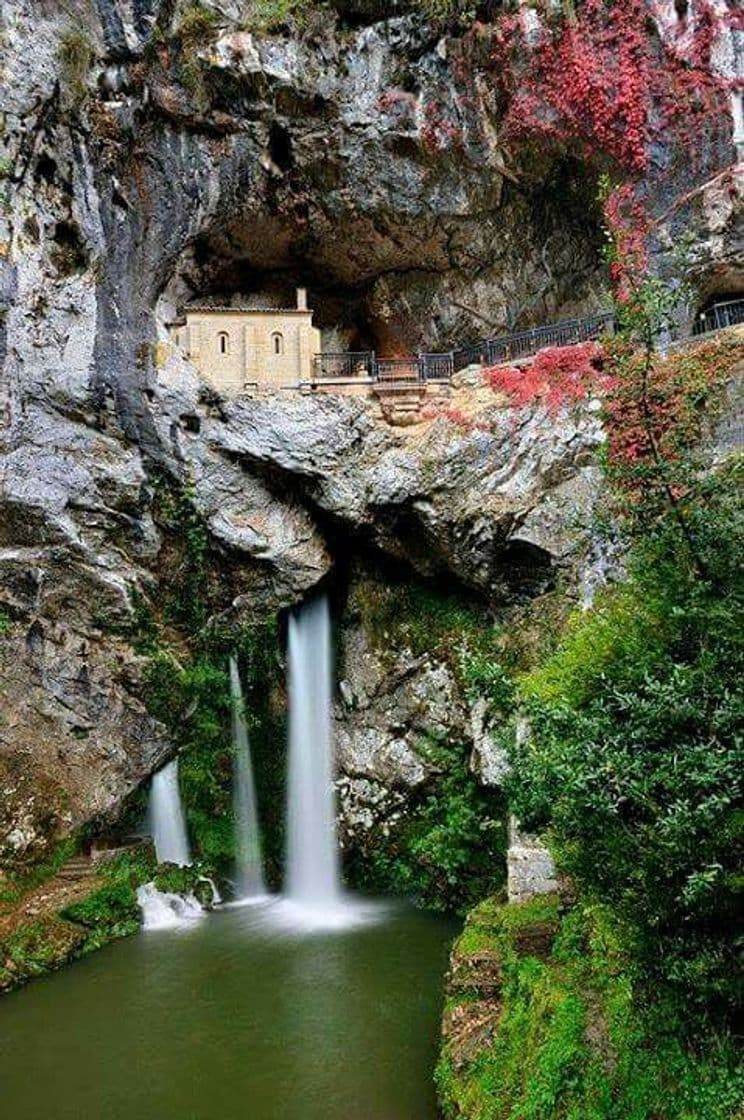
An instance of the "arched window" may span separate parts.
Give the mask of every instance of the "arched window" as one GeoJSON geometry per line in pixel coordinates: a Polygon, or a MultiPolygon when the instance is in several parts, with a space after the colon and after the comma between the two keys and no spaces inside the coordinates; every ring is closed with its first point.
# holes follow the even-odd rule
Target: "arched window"
{"type": "Polygon", "coordinates": [[[229,336],[227,332],[219,332],[217,336],[217,340],[218,352],[223,355],[227,355],[229,352],[229,336]]]}
{"type": "Polygon", "coordinates": [[[272,353],[277,356],[284,354],[284,339],[281,332],[274,332],[271,337],[272,341],[272,353]]]}

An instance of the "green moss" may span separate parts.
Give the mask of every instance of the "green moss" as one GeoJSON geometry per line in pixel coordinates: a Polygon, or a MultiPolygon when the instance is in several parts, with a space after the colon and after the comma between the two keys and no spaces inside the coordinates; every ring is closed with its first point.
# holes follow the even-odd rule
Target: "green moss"
{"type": "Polygon", "coordinates": [[[0,942],[0,992],[10,990],[46,973],[58,969],[79,954],[85,935],[80,928],[56,915],[49,915],[31,921],[15,931],[0,942]]]}
{"type": "Polygon", "coordinates": [[[60,68],[62,94],[68,109],[79,109],[88,97],[87,78],[95,57],[91,41],[86,31],[75,28],[68,30],[61,39],[58,53],[60,68]]]}
{"type": "Polygon", "coordinates": [[[103,866],[101,873],[105,883],[83,900],[68,907],[60,913],[63,918],[80,926],[85,930],[85,937],[80,947],[80,955],[92,951],[111,941],[137,932],[140,925],[140,913],[136,898],[137,888],[153,876],[154,866],[151,856],[140,853],[125,853],[103,866]]]}
{"type": "Polygon", "coordinates": [[[253,0],[247,6],[244,22],[247,30],[275,30],[287,25],[289,21],[298,21],[302,25],[303,15],[314,6],[304,0],[253,0]]]}
{"type": "MultiPolygon", "coordinates": [[[[0,941],[0,991],[12,989],[83,956],[117,939],[136,933],[140,926],[140,914],[136,899],[136,892],[139,885],[153,878],[155,868],[153,858],[145,852],[123,853],[101,868],[99,877],[103,881],[88,896],[56,913],[46,914],[17,926],[0,941]]],[[[38,885],[51,875],[75,849],[61,845],[53,860],[38,868],[25,882],[26,887],[38,885]]]]}
{"type": "MultiPolygon", "coordinates": [[[[681,1021],[685,1011],[638,985],[632,950],[606,908],[581,906],[560,917],[558,899],[548,896],[517,907],[489,903],[473,912],[453,952],[453,973],[468,954],[489,951],[501,961],[503,980],[499,995],[492,996],[497,1026],[475,1051],[463,1048],[462,1037],[453,1031],[444,1046],[437,1072],[437,1083],[445,1116],[481,1120],[703,1120],[733,1120],[741,1104],[744,1085],[730,1037],[704,1032],[695,1047],[686,1041],[681,1021]],[[542,940],[543,955],[535,956],[535,931],[544,926],[556,935],[551,943],[542,940]]],[[[467,1015],[468,994],[451,995],[448,1007],[462,1006],[467,1015]]],[[[483,1004],[473,1004],[479,1015],[483,1004]]]]}
{"type": "Polygon", "coordinates": [[[349,602],[349,611],[358,614],[366,634],[377,652],[386,658],[403,649],[410,649],[416,658],[428,654],[446,662],[469,695],[486,694],[497,707],[509,706],[512,691],[509,675],[503,665],[503,631],[489,617],[483,606],[467,600],[464,596],[409,578],[400,580],[369,575],[355,583],[349,602]]]}

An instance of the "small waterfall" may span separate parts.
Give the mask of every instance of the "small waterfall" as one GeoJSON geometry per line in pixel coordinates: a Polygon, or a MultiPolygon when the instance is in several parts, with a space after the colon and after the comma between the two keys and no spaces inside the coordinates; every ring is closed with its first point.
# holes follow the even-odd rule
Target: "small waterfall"
{"type": "Polygon", "coordinates": [[[191,858],[183,809],[180,796],[178,776],[178,759],[175,758],[153,776],[151,788],[149,812],[151,832],[155,846],[158,862],[167,862],[183,866],[191,864],[191,858]]]}
{"type": "Polygon", "coordinates": [[[330,615],[327,598],[320,597],[293,611],[289,621],[289,747],[287,893],[291,901],[316,910],[331,909],[339,905],[341,898],[338,848],[335,829],[335,801],[333,783],[333,753],[331,729],[331,691],[332,683],[330,615]]]}
{"type": "Polygon", "coordinates": [[[254,779],[247,726],[245,716],[244,698],[236,658],[231,656],[229,665],[232,706],[232,717],[234,756],[234,799],[236,838],[236,859],[238,875],[238,888],[241,898],[249,898],[266,895],[266,889],[263,873],[261,844],[254,779]]]}
{"type": "Polygon", "coordinates": [[[137,902],[142,912],[142,929],[147,930],[159,930],[177,928],[204,917],[205,911],[193,894],[184,897],[173,893],[159,891],[152,882],[140,886],[137,891],[137,902]]]}

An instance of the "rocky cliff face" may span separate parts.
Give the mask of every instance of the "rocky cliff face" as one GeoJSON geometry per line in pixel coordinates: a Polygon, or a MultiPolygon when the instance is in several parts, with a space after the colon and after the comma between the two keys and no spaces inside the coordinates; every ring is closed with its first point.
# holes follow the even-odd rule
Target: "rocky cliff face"
{"type": "MultiPolygon", "coordinates": [[[[3,674],[0,732],[0,853],[13,860],[37,853],[55,836],[115,807],[174,748],[142,705],[139,663],[120,634],[142,598],[158,603],[166,548],[154,501],[159,483],[186,488],[208,534],[208,557],[226,618],[247,618],[285,608],[330,573],[338,557],[364,549],[391,556],[425,576],[446,576],[496,607],[544,588],[576,554],[597,493],[598,421],[591,410],[557,421],[533,411],[515,419],[486,390],[462,377],[453,404],[471,416],[464,426],[438,417],[404,432],[389,428],[368,402],[322,397],[217,398],[166,341],[165,325],[179,301],[193,294],[276,291],[302,280],[310,285],[322,325],[352,344],[433,348],[601,303],[596,229],[577,170],[558,163],[520,183],[502,163],[495,110],[485,86],[460,89],[461,43],[444,39],[408,4],[338,3],[336,19],[292,35],[247,27],[242,3],[187,5],[168,0],[80,0],[68,6],[12,0],[3,7],[1,59],[4,99],[0,148],[0,344],[2,408],[0,498],[0,658],[3,674]]],[[[389,717],[384,742],[365,730],[364,703],[353,703],[340,740],[343,760],[352,734],[367,754],[347,764],[349,781],[387,781],[390,766],[413,783],[420,768],[396,728],[414,724],[419,692],[447,690],[436,666],[421,664],[382,685],[389,717]]]]}

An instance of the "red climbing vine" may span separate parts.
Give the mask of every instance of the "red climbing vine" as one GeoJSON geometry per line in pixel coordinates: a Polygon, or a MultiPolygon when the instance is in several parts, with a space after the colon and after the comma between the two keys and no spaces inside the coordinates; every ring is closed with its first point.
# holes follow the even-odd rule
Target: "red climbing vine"
{"type": "Polygon", "coordinates": [[[729,127],[721,115],[722,100],[732,83],[716,73],[711,59],[719,36],[727,31],[734,14],[719,14],[707,0],[697,4],[694,29],[684,25],[657,33],[656,8],[649,0],[632,0],[608,4],[601,0],[584,0],[573,18],[544,18],[527,9],[496,21],[493,27],[493,76],[503,106],[502,139],[510,146],[527,140],[577,146],[583,158],[609,160],[624,174],[638,176],[662,170],[652,149],[656,139],[675,140],[689,158],[700,144],[702,132],[711,133],[729,127]]]}
{"type": "Polygon", "coordinates": [[[517,408],[540,403],[552,414],[567,406],[587,398],[605,386],[606,378],[603,372],[603,347],[597,342],[590,341],[578,345],[543,349],[525,368],[498,366],[484,371],[484,378],[494,391],[505,394],[510,404],[517,408]]]}

